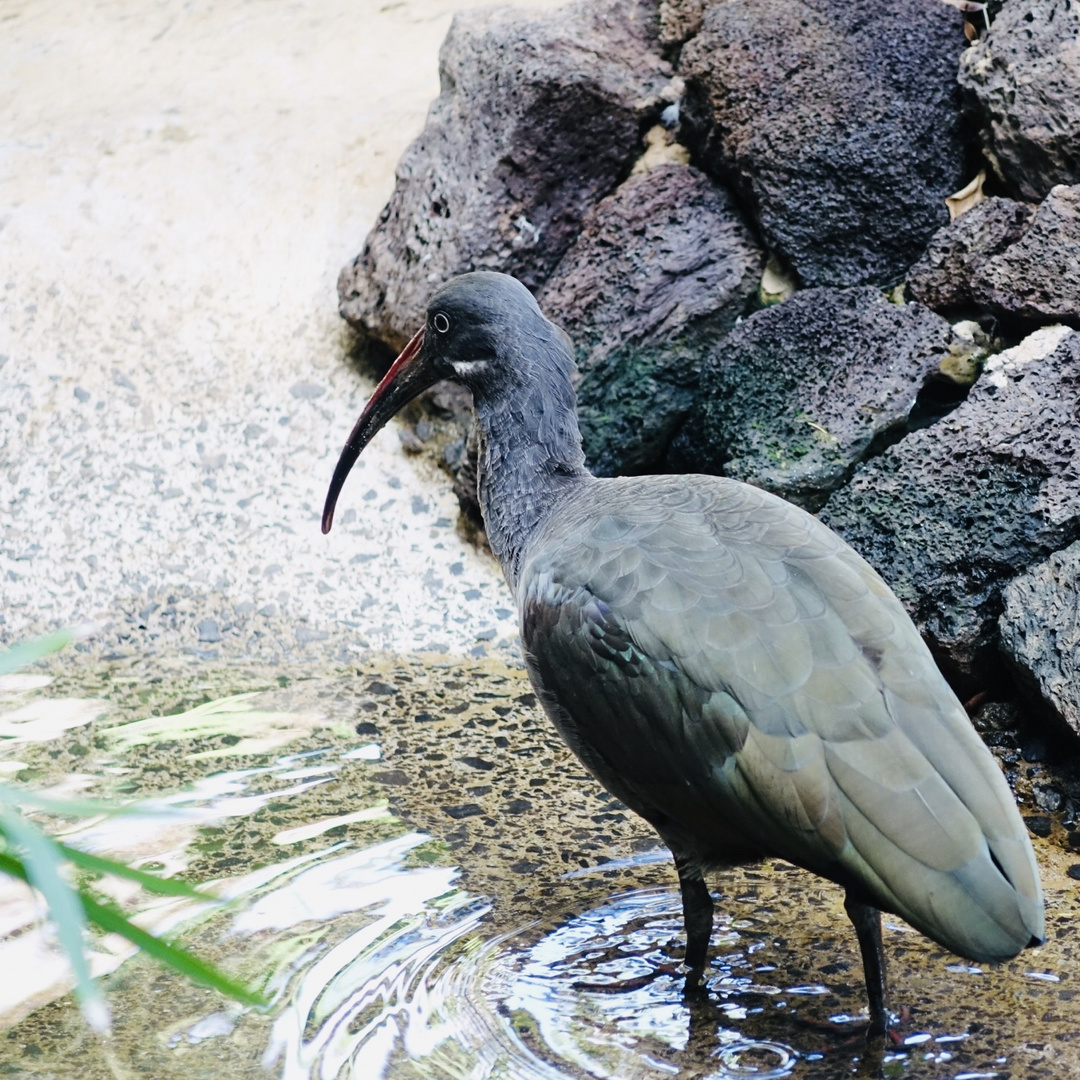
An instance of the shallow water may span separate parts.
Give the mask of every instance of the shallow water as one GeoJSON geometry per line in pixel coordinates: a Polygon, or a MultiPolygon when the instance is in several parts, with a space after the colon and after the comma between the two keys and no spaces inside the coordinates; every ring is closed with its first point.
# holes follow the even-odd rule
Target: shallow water
{"type": "Polygon", "coordinates": [[[299,676],[244,667],[162,671],[130,661],[81,671],[77,657],[54,659],[52,681],[26,679],[0,696],[0,727],[20,734],[0,750],[21,781],[71,793],[148,801],[148,814],[59,824],[70,842],[194,880],[214,880],[220,904],[147,897],[129,884],[99,883],[151,925],[269,992],[274,1002],[265,1013],[239,1008],[154,966],[110,938],[94,943],[115,1033],[104,1044],[91,1035],[64,991],[64,970],[25,890],[7,884],[0,893],[1,1074],[26,1077],[279,1077],[296,1078],[814,1077],[873,1075],[936,1078],[1060,1076],[1080,1066],[1072,941],[1079,900],[1060,829],[1037,845],[1048,888],[1051,942],[994,971],[958,961],[897,922],[885,924],[892,1004],[900,1020],[881,1060],[865,1060],[857,1028],[864,1004],[858,956],[836,889],[780,862],[716,877],[717,910],[706,993],[687,999],[676,972],[683,935],[673,867],[648,830],[587,778],[541,716],[523,674],[491,658],[469,663],[428,657],[369,657],[360,667],[299,676]]]}

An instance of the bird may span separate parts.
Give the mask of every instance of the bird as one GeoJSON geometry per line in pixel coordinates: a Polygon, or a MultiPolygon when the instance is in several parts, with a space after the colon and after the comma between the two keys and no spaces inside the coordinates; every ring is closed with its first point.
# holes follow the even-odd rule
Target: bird
{"type": "Polygon", "coordinates": [[[704,874],[770,858],[784,859],[840,886],[860,950],[868,1003],[868,1035],[885,1035],[889,1022],[880,912],[893,913],[951,952],[978,962],[1000,962],[1044,941],[1044,905],[1035,855],[1009,786],[899,600],[871,566],[818,518],[769,492],[733,479],[703,474],[597,478],[587,471],[576,414],[573,347],[566,333],[546,318],[530,291],[512,276],[481,270],[455,277],[433,292],[424,321],[377,386],[346,442],[329,486],[321,525],[327,534],[348,472],[370,439],[414,397],[440,380],[452,380],[472,391],[478,437],[478,493],[488,540],[517,603],[524,663],[539,700],[565,742],[599,783],[652,826],[673,855],[684,913],[686,985],[700,988],[707,962],[714,908],[704,874]]]}

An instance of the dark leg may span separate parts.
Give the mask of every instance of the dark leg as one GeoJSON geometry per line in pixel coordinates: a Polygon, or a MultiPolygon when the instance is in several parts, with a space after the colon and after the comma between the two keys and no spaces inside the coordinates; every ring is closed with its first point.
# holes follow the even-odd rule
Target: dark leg
{"type": "Polygon", "coordinates": [[[700,868],[677,856],[675,860],[679,877],[687,941],[685,955],[685,964],[689,968],[688,983],[697,981],[701,978],[705,965],[711,936],[713,913],[713,902],[703,878],[700,868]]]}
{"type": "Polygon", "coordinates": [[[886,989],[885,980],[885,961],[881,935],[880,912],[874,907],[854,898],[850,890],[845,897],[845,909],[855,929],[861,953],[869,1007],[870,1021],[868,1035],[882,1035],[886,1032],[888,1019],[885,1004],[886,989]]]}

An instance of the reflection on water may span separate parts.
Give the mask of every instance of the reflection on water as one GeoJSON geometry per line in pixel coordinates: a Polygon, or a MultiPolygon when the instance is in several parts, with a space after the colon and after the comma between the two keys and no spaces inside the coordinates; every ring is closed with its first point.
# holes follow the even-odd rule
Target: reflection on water
{"type": "MultiPolygon", "coordinates": [[[[557,756],[510,676],[422,680],[413,667],[360,687],[360,715],[342,680],[312,681],[307,689],[236,695],[123,725],[109,717],[93,740],[72,723],[57,744],[53,719],[38,705],[46,737],[78,764],[84,787],[96,772],[99,793],[151,792],[145,814],[95,818],[62,829],[67,842],[163,872],[214,879],[215,904],[148,896],[128,881],[98,883],[155,933],[169,933],[266,990],[274,1002],[264,1015],[172,981],[161,999],[162,977],[148,964],[123,964],[128,948],[109,938],[94,943],[97,971],[120,969],[106,984],[118,1026],[130,1031],[129,1075],[157,1080],[280,1076],[285,1080],[554,1080],[580,1078],[723,1080],[898,1075],[914,1080],[1043,1075],[1016,1065],[1075,1032],[1069,967],[1049,948],[1022,957],[1008,972],[936,953],[909,930],[886,924],[896,1006],[915,1005],[878,1063],[864,1069],[860,1024],[865,999],[855,948],[834,891],[779,866],[722,874],[705,991],[687,997],[678,968],[684,937],[679,896],[664,852],[641,849],[642,829],[557,756]],[[475,702],[466,712],[448,695],[457,686],[475,702]]],[[[63,991],[62,971],[29,893],[0,889],[0,970],[14,997],[0,1005],[8,1030],[0,1042],[0,1072],[18,1077],[108,1076],[72,1065],[74,1039],[89,1037],[70,1003],[66,1028],[19,1017],[63,991]],[[26,1045],[41,1055],[27,1068],[26,1045]]],[[[17,753],[39,771],[51,757],[35,751],[22,722],[17,753]]]]}
{"type": "MultiPolygon", "coordinates": [[[[829,1075],[845,1075],[857,1064],[861,1051],[858,1025],[841,1016],[832,1030],[799,1030],[798,1000],[828,994],[821,985],[778,985],[775,966],[756,960],[768,937],[756,920],[718,916],[707,993],[688,1000],[668,947],[678,942],[682,931],[678,893],[670,888],[623,893],[539,936],[536,927],[497,937],[486,936],[483,918],[490,905],[453,886],[453,870],[405,868],[402,856],[425,838],[411,833],[370,851],[343,856],[303,872],[268,902],[259,901],[233,924],[235,932],[252,932],[278,923],[272,911],[296,912],[310,894],[347,886],[373,920],[332,948],[302,957],[279,986],[283,998],[262,1063],[287,1080],[345,1078],[372,1080],[436,1077],[543,1079],[571,1076],[648,1080],[655,1077],[694,1076],[704,1080],[773,1079],[791,1075],[799,1062],[830,1067],[829,1075]],[[792,1041],[755,1034],[770,1028],[787,1034],[792,1041]]],[[[921,1061],[944,1065],[953,1059],[948,1047],[968,1036],[919,1032],[905,1037],[882,1064],[903,1071],[915,1049],[921,1061]]]]}
{"type": "MultiPolygon", "coordinates": [[[[795,1060],[794,1050],[780,1043],[746,1038],[726,1023],[746,1017],[748,1010],[762,1012],[759,995],[780,995],[780,989],[754,975],[772,969],[755,964],[751,957],[757,942],[742,937],[752,923],[718,916],[714,928],[707,1004],[703,1010],[691,1010],[683,992],[683,981],[667,948],[679,942],[683,932],[680,900],[673,889],[639,890],[612,898],[607,904],[576,917],[541,940],[524,955],[505,1006],[515,1014],[525,1013],[535,1022],[538,1039],[565,1060],[594,1076],[637,1077],[668,1076],[679,1073],[677,1058],[693,1038],[711,1040],[711,1056],[716,1059],[715,1076],[752,1074],[762,1078],[788,1075],[795,1060]]],[[[821,987],[788,988],[787,994],[826,993],[821,987]]]]}
{"type": "MultiPolygon", "coordinates": [[[[280,924],[310,903],[309,897],[343,888],[371,915],[373,921],[324,953],[304,957],[280,987],[285,1003],[278,1014],[263,1063],[286,1079],[352,1077],[365,1080],[419,1076],[515,1077],[554,1080],[572,1067],[580,1074],[599,1077],[641,1078],[679,1075],[678,1052],[685,1049],[696,1025],[665,947],[682,930],[677,896],[672,890],[648,890],[621,895],[573,919],[530,945],[521,945],[522,933],[485,940],[482,920],[490,905],[452,886],[454,871],[443,868],[405,869],[401,857],[425,838],[411,833],[370,851],[343,856],[299,874],[287,888],[257,902],[234,922],[234,932],[248,933],[280,924]],[[635,989],[615,992],[581,990],[580,980],[603,978],[610,985],[655,973],[661,967],[672,972],[635,989]]],[[[696,1035],[711,1039],[712,1076],[773,1078],[789,1075],[798,1055],[782,1042],[748,1039],[718,1022],[715,1009],[710,1030],[696,1035]]],[[[776,987],[731,974],[743,967],[739,930],[732,923],[713,940],[725,956],[714,979],[716,999],[731,1003],[759,993],[780,994],[776,987]]],[[[800,987],[785,993],[825,993],[822,988],[800,987]]]]}

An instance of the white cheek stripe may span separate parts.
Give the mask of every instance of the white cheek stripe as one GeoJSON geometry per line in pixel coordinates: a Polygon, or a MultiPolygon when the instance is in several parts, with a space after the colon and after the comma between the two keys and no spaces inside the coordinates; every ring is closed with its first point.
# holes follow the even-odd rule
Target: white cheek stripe
{"type": "Polygon", "coordinates": [[[453,366],[458,375],[463,376],[467,376],[480,371],[487,367],[487,361],[481,360],[473,361],[459,361],[453,362],[453,366]]]}

